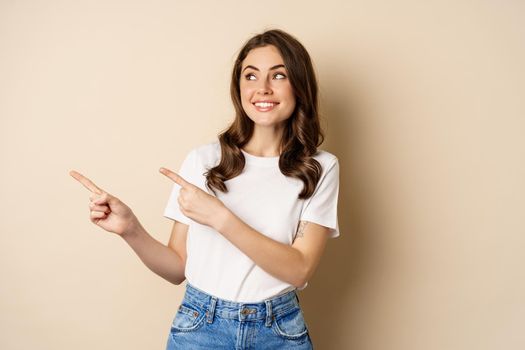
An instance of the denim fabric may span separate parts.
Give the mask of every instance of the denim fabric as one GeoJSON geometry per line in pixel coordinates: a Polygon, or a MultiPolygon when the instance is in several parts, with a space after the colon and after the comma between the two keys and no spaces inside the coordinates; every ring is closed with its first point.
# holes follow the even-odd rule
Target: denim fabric
{"type": "Polygon", "coordinates": [[[295,290],[258,303],[242,303],[229,301],[217,298],[206,293],[187,283],[184,298],[173,320],[167,343],[166,350],[180,349],[184,350],[211,349],[246,350],[271,349],[292,349],[297,350],[312,349],[312,345],[295,290]]]}

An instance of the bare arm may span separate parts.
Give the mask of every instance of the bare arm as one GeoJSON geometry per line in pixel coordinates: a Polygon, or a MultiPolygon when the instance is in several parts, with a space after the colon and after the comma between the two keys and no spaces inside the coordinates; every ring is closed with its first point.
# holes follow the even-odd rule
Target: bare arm
{"type": "Polygon", "coordinates": [[[329,228],[311,222],[301,221],[298,230],[296,239],[291,246],[274,240],[252,228],[228,210],[224,221],[218,230],[222,235],[254,261],[258,266],[273,276],[299,288],[303,287],[313,274],[324,251],[328,235],[329,228]]]}
{"type": "Polygon", "coordinates": [[[142,226],[140,223],[121,235],[122,237],[130,246],[149,269],[161,277],[174,284],[178,285],[185,280],[186,244],[188,225],[175,221],[172,230],[171,236],[167,246],[154,239],[142,226]]]}
{"type": "Polygon", "coordinates": [[[329,228],[313,223],[300,223],[297,238],[291,246],[272,239],[254,229],[244,222],[231,211],[217,198],[205,192],[198,187],[188,182],[179,175],[168,169],[162,168],[159,171],[171,179],[181,187],[178,199],[180,210],[186,216],[203,225],[207,225],[215,229],[256,263],[260,267],[274,277],[298,287],[303,287],[313,274],[319,262],[325,247],[329,231],[329,228]]]}
{"type": "Polygon", "coordinates": [[[117,234],[125,240],[149,269],[170,282],[179,285],[185,278],[184,274],[186,257],[186,239],[188,226],[178,222],[174,223],[170,240],[167,247],[155,239],[142,227],[138,219],[129,207],[118,198],[103,190],[86,177],[75,171],[70,171],[70,175],[78,181],[92,193],[90,197],[90,219],[93,223],[107,231],[117,234]]]}

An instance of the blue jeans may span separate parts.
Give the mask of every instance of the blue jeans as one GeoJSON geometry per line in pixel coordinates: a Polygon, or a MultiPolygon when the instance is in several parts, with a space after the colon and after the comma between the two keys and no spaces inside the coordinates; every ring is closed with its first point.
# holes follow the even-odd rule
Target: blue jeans
{"type": "Polygon", "coordinates": [[[172,323],[166,350],[221,349],[233,350],[284,349],[292,349],[297,350],[312,349],[312,345],[295,290],[258,303],[244,303],[234,302],[217,298],[187,284],[185,295],[172,323]]]}

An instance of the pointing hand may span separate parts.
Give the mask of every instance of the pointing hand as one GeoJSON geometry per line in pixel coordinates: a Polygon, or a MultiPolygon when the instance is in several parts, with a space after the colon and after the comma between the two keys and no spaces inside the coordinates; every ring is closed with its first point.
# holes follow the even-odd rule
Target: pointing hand
{"type": "Polygon", "coordinates": [[[122,235],[140,224],[138,220],[130,208],[116,197],[101,189],[85,176],[75,171],[70,171],[70,175],[78,181],[92,193],[90,197],[90,221],[107,231],[122,235]]]}
{"type": "Polygon", "coordinates": [[[195,221],[201,224],[206,225],[218,230],[224,219],[227,211],[228,210],[222,202],[217,198],[204,191],[199,187],[188,182],[175,172],[165,168],[159,168],[161,173],[176,183],[181,187],[179,194],[178,201],[181,212],[186,216],[195,221]]]}

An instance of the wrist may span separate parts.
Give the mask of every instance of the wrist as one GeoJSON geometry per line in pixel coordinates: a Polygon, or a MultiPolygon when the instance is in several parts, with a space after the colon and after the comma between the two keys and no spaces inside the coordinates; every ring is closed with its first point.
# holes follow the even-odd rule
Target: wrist
{"type": "Polygon", "coordinates": [[[130,224],[124,231],[121,235],[121,237],[125,240],[132,239],[137,237],[141,235],[144,231],[143,227],[142,226],[139,221],[135,219],[130,224]]]}
{"type": "Polygon", "coordinates": [[[215,230],[222,234],[227,226],[228,222],[232,219],[233,215],[233,213],[225,206],[223,206],[219,212],[217,216],[217,219],[215,224],[214,227],[215,230]]]}

